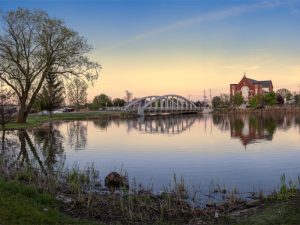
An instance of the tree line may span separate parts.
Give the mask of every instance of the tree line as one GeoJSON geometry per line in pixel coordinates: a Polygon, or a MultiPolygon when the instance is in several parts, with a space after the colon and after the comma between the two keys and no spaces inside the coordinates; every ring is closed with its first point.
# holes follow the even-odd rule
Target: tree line
{"type": "MultiPolygon", "coordinates": [[[[256,96],[251,97],[248,103],[248,107],[253,109],[266,106],[271,106],[289,104],[293,104],[296,106],[300,106],[300,94],[294,93],[292,95],[292,92],[285,88],[283,88],[276,91],[269,92],[263,95],[259,94],[255,95],[256,96]]],[[[226,94],[222,94],[218,96],[213,97],[212,102],[213,109],[214,108],[222,108],[237,107],[241,106],[244,102],[245,101],[241,93],[237,93],[233,96],[230,96],[226,94]]]]}

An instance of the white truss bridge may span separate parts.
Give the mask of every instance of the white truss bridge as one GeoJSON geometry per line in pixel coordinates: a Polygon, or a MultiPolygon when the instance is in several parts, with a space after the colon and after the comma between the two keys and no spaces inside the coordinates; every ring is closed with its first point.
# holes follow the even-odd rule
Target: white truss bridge
{"type": "Polygon", "coordinates": [[[139,116],[150,115],[176,114],[195,113],[202,110],[201,108],[196,106],[193,102],[186,98],[175,94],[169,94],[161,96],[148,96],[140,98],[131,102],[126,106],[124,107],[123,111],[136,112],[139,116]]]}

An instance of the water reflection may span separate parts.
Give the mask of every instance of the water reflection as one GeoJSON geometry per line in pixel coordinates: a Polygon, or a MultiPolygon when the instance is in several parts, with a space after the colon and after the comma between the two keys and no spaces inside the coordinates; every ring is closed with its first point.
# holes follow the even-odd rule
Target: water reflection
{"type": "Polygon", "coordinates": [[[128,124],[128,130],[131,130],[132,127],[140,132],[146,133],[150,133],[155,134],[153,133],[168,134],[179,134],[186,131],[187,130],[193,125],[196,120],[197,117],[193,116],[175,116],[171,117],[157,117],[153,118],[149,117],[148,118],[142,117],[135,120],[128,121],[127,126],[128,124]]]}
{"type": "Polygon", "coordinates": [[[158,189],[168,184],[174,172],[185,177],[189,185],[197,185],[202,182],[208,183],[212,180],[217,179],[225,184],[234,184],[247,190],[255,184],[265,187],[273,187],[283,173],[289,172],[295,175],[299,170],[300,115],[291,114],[265,115],[223,115],[189,115],[166,117],[138,118],[127,120],[111,120],[71,121],[44,125],[37,129],[0,132],[0,161],[6,163],[7,169],[28,166],[37,168],[44,173],[48,174],[63,166],[71,167],[76,161],[83,170],[89,162],[94,162],[101,174],[106,174],[123,166],[131,177],[135,177],[143,183],[148,183],[153,178],[153,182],[158,189]],[[252,151],[241,151],[245,145],[252,151]]]}
{"type": "Polygon", "coordinates": [[[244,115],[244,116],[236,117],[231,118],[231,126],[230,133],[232,138],[239,138],[242,144],[245,146],[249,144],[264,140],[271,141],[276,128],[275,121],[271,118],[267,118],[259,117],[244,115]]]}
{"type": "Polygon", "coordinates": [[[277,129],[286,131],[294,125],[299,127],[300,131],[299,120],[300,122],[300,116],[292,114],[282,114],[260,115],[245,114],[227,115],[223,114],[221,115],[213,115],[213,121],[214,125],[218,127],[222,131],[226,131],[230,130],[230,136],[233,138],[238,138],[244,146],[247,146],[248,144],[255,143],[259,141],[273,141],[273,136],[277,129]]]}
{"type": "Polygon", "coordinates": [[[88,136],[87,130],[88,122],[86,121],[70,121],[72,122],[67,122],[68,143],[73,149],[74,146],[74,150],[84,150],[85,147],[87,143],[87,134],[88,136]]]}
{"type": "Polygon", "coordinates": [[[24,167],[29,168],[31,167],[39,169],[43,174],[50,174],[58,168],[63,166],[65,159],[65,154],[63,146],[63,138],[61,135],[59,130],[57,129],[58,125],[54,126],[50,125],[46,125],[39,129],[10,131],[2,132],[1,144],[2,148],[1,155],[1,162],[5,164],[8,169],[15,169],[24,167]]]}
{"type": "Polygon", "coordinates": [[[39,129],[35,129],[32,131],[33,139],[34,137],[35,146],[38,146],[44,159],[44,163],[47,168],[47,171],[53,171],[53,165],[54,165],[63,161],[64,157],[64,152],[63,141],[64,139],[60,132],[57,128],[59,127],[58,124],[54,127],[51,123],[50,126],[45,128],[39,129]]]}

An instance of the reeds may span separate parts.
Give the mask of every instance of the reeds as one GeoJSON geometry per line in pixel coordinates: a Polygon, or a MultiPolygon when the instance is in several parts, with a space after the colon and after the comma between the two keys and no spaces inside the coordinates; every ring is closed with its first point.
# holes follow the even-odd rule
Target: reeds
{"type": "MultiPolygon", "coordinates": [[[[187,223],[193,218],[200,218],[204,220],[216,219],[221,214],[228,213],[246,207],[246,197],[263,201],[265,198],[263,189],[253,190],[253,192],[241,193],[234,187],[230,189],[225,186],[211,181],[207,192],[199,186],[188,188],[183,177],[179,177],[174,174],[172,182],[168,185],[164,187],[160,193],[154,193],[153,188],[153,184],[149,184],[147,188],[133,177],[129,186],[122,186],[118,188],[112,193],[108,190],[100,176],[100,172],[96,170],[93,163],[88,164],[83,170],[76,163],[69,169],[64,166],[59,167],[54,170],[47,172],[40,170],[38,166],[32,162],[31,163],[10,165],[2,161],[0,165],[1,176],[11,180],[15,180],[21,183],[37,186],[42,191],[49,192],[65,203],[65,210],[77,216],[88,218],[95,218],[105,222],[126,224],[157,223],[166,224],[168,220],[174,224],[187,223]]],[[[288,182],[284,173],[281,177],[279,186],[269,198],[276,198],[276,200],[283,200],[292,197],[300,189],[300,177],[295,181],[289,180],[288,182]]],[[[122,169],[119,173],[129,181],[128,174],[122,169]]]]}

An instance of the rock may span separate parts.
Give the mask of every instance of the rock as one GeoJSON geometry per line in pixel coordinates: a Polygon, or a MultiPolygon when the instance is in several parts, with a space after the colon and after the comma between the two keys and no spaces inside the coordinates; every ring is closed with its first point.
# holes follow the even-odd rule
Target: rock
{"type": "Polygon", "coordinates": [[[128,182],[126,177],[125,176],[121,176],[119,173],[115,172],[112,172],[108,174],[105,179],[105,186],[109,189],[111,193],[115,191],[115,189],[123,187],[124,188],[129,188],[128,182]]]}
{"type": "Polygon", "coordinates": [[[214,217],[215,219],[219,218],[219,214],[216,210],[215,213],[214,217]]]}
{"type": "Polygon", "coordinates": [[[64,203],[65,204],[71,204],[73,200],[72,199],[72,198],[67,197],[63,195],[59,195],[55,198],[58,200],[64,203]]]}
{"type": "Polygon", "coordinates": [[[261,201],[260,203],[260,200],[254,200],[250,201],[246,203],[246,207],[248,207],[248,208],[260,205],[261,201]]]}

